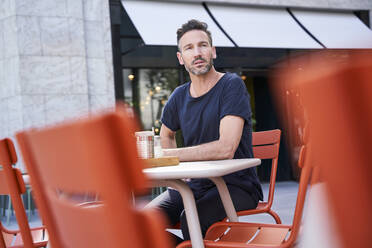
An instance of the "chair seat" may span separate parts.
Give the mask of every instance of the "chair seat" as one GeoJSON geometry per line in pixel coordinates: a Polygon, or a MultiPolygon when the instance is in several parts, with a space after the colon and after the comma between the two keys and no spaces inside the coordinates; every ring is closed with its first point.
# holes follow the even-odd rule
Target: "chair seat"
{"type": "MultiPolygon", "coordinates": [[[[21,233],[17,231],[18,232],[12,233],[3,232],[4,241],[7,248],[23,248],[24,246],[22,238],[21,233]]],[[[39,228],[35,228],[31,229],[31,235],[33,239],[34,243],[34,247],[44,247],[47,245],[48,241],[48,235],[45,229],[41,227],[39,228]]]]}
{"type": "Polygon", "coordinates": [[[268,246],[266,245],[275,246],[280,246],[286,239],[289,235],[292,226],[285,225],[271,224],[243,223],[225,223],[221,222],[213,225],[208,231],[206,235],[205,240],[214,241],[216,244],[221,242],[226,245],[229,243],[235,243],[237,242],[244,247],[246,243],[248,245],[259,245],[268,246]]]}
{"type": "MultiPolygon", "coordinates": [[[[290,234],[292,226],[288,225],[276,224],[248,223],[231,222],[219,222],[212,225],[208,230],[204,239],[205,248],[212,247],[224,247],[228,248],[249,247],[255,248],[260,247],[283,247],[290,234]]],[[[191,241],[185,241],[178,245],[177,248],[187,248],[191,247],[191,241]]]]}

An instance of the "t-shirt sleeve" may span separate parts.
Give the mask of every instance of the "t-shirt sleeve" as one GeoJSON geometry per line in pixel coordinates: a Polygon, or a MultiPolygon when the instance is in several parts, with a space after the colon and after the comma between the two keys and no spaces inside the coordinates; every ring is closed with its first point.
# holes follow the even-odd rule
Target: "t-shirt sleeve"
{"type": "Polygon", "coordinates": [[[238,77],[230,79],[225,88],[222,95],[221,102],[220,120],[227,115],[232,115],[241,117],[249,123],[251,122],[251,114],[250,97],[245,86],[244,82],[238,77]]]}
{"type": "Polygon", "coordinates": [[[165,105],[162,113],[161,122],[167,127],[173,131],[176,131],[180,129],[179,118],[177,109],[176,98],[176,92],[174,92],[170,97],[165,105]]]}

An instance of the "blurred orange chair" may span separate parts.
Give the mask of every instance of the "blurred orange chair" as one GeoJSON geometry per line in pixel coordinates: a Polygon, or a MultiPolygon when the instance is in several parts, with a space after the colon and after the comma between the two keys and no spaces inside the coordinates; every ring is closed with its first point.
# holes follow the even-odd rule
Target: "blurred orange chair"
{"type": "Polygon", "coordinates": [[[44,227],[32,228],[30,229],[25,209],[21,197],[26,191],[25,184],[20,170],[12,167],[17,161],[17,156],[13,142],[9,139],[2,139],[0,142],[0,165],[3,167],[0,170],[0,195],[10,195],[19,228],[19,230],[8,230],[0,223],[0,248],[8,248],[24,247],[28,248],[35,247],[46,247],[48,240],[46,231],[44,227]]]}
{"type": "MultiPolygon", "coordinates": [[[[308,118],[311,122],[311,139],[314,144],[313,149],[319,169],[316,176],[312,181],[324,183],[327,203],[335,226],[333,230],[342,248],[363,247],[371,247],[372,243],[371,227],[372,219],[371,207],[372,203],[372,180],[371,153],[372,129],[372,50],[350,50],[348,51],[328,51],[307,56],[291,62],[295,66],[301,64],[303,69],[292,68],[285,71],[282,82],[286,82],[292,87],[297,87],[302,97],[302,102],[308,118]]],[[[310,244],[304,247],[318,247],[320,244],[310,244]]],[[[310,230],[303,230],[311,235],[315,235],[310,230]]]]}
{"type": "Polygon", "coordinates": [[[277,213],[271,209],[273,202],[274,194],[275,190],[275,186],[277,171],[279,151],[281,131],[282,130],[276,129],[267,131],[253,132],[252,135],[252,141],[254,157],[262,159],[271,159],[272,161],[271,168],[270,183],[269,187],[268,200],[263,202],[259,202],[257,208],[252,210],[246,210],[237,212],[238,216],[250,215],[263,213],[267,213],[271,215],[275,220],[277,224],[281,224],[281,220],[277,213]]]}
{"type": "Polygon", "coordinates": [[[125,113],[110,113],[87,120],[81,120],[41,130],[33,130],[21,132],[16,135],[28,170],[35,197],[42,218],[48,229],[52,248],[62,248],[77,247],[81,248],[124,247],[169,247],[168,239],[164,230],[164,219],[154,210],[137,211],[131,203],[132,191],[138,193],[143,192],[148,184],[142,173],[143,164],[137,157],[136,145],[133,134],[133,125],[125,113]],[[89,202],[83,200],[86,194],[92,196],[89,202]]]}
{"type": "MultiPolygon", "coordinates": [[[[219,222],[212,225],[208,230],[204,239],[205,247],[216,247],[233,248],[248,247],[252,248],[263,247],[276,247],[281,248],[288,247],[292,247],[296,241],[299,233],[308,184],[309,184],[313,168],[313,164],[309,162],[309,158],[310,148],[308,143],[307,134],[303,145],[301,148],[298,165],[302,170],[293,221],[292,225],[255,223],[233,222],[219,222]]],[[[191,241],[185,241],[176,247],[179,248],[191,247],[191,241]]]]}

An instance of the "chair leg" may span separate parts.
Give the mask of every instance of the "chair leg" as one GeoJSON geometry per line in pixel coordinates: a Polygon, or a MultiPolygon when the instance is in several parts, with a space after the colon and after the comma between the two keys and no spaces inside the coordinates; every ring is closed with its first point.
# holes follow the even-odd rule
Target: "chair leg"
{"type": "Polygon", "coordinates": [[[278,214],[272,210],[271,209],[267,212],[275,219],[276,223],[277,224],[282,224],[281,220],[278,214]]]}

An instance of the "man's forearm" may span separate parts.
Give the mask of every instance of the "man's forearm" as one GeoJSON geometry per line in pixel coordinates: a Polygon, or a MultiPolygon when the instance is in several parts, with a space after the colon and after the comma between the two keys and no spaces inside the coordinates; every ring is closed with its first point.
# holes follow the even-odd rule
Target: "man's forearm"
{"type": "Polygon", "coordinates": [[[166,137],[162,136],[161,139],[161,145],[163,149],[176,148],[177,148],[177,145],[174,136],[173,138],[169,137],[166,137]]]}
{"type": "Polygon", "coordinates": [[[164,156],[176,156],[182,161],[193,161],[210,160],[214,160],[229,159],[233,158],[235,151],[233,145],[227,143],[220,140],[211,142],[195,146],[187,147],[183,148],[167,149],[163,149],[164,156]]]}

